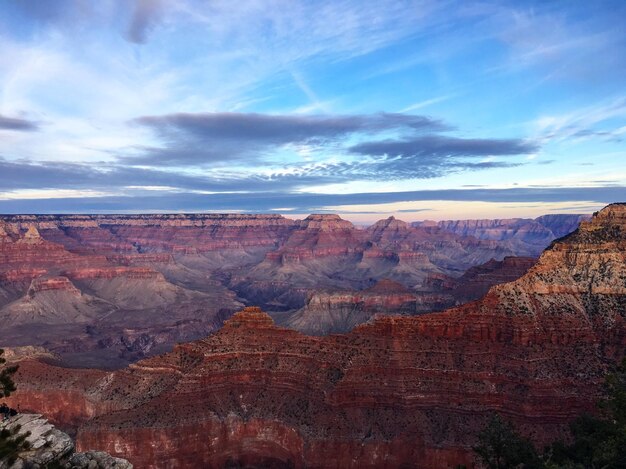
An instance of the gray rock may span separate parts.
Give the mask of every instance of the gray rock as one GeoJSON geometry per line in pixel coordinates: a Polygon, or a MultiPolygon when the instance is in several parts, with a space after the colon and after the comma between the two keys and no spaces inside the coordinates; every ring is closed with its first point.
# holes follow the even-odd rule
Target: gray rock
{"type": "Polygon", "coordinates": [[[30,432],[26,440],[30,445],[29,449],[19,453],[16,461],[10,466],[6,460],[0,460],[0,469],[36,469],[45,467],[53,461],[68,469],[133,469],[132,464],[123,459],[113,457],[106,452],[92,451],[84,453],[74,453],[75,446],[73,440],[66,434],[57,429],[39,414],[19,414],[6,421],[0,423],[0,429],[12,430],[19,428],[20,435],[30,432]]]}

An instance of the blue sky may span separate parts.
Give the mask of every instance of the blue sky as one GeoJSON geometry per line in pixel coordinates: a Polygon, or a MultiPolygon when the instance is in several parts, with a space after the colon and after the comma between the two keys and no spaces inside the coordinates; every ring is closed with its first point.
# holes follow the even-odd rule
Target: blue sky
{"type": "Polygon", "coordinates": [[[0,0],[0,213],[165,211],[266,212],[296,217],[313,212],[336,212],[356,222],[369,222],[392,214],[406,220],[457,218],[535,216],[545,213],[591,212],[610,202],[626,200],[626,2],[327,1],[267,0],[218,1],[164,0],[0,0]]]}

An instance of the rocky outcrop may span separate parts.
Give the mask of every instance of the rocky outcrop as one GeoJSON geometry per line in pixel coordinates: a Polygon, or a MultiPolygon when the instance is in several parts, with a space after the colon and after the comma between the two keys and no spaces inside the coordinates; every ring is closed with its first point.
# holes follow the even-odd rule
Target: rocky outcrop
{"type": "Polygon", "coordinates": [[[278,249],[268,252],[262,262],[244,272],[235,272],[230,278],[230,287],[243,297],[272,311],[280,311],[304,307],[303,300],[321,290],[337,289],[348,290],[363,290],[379,280],[386,278],[399,282],[411,289],[418,287],[429,275],[441,273],[454,276],[459,275],[468,268],[494,257],[500,259],[513,252],[507,247],[501,247],[497,241],[481,240],[471,237],[462,238],[439,227],[413,227],[393,217],[378,222],[365,230],[357,229],[336,215],[312,215],[300,223],[278,249]],[[285,302],[280,299],[295,299],[290,290],[304,290],[308,293],[299,301],[285,302]]]}
{"type": "Polygon", "coordinates": [[[594,409],[607,368],[622,356],[626,347],[626,205],[609,205],[574,233],[554,243],[525,275],[514,282],[493,287],[483,299],[440,313],[415,316],[382,316],[347,333],[316,338],[276,326],[259,308],[248,308],[228,319],[221,330],[203,340],[176,346],[171,353],[147,359],[114,373],[61,369],[35,361],[24,362],[19,371],[20,390],[10,399],[24,407],[38,405],[62,421],[78,426],[78,445],[123,454],[138,467],[223,467],[227,465],[290,467],[453,467],[472,464],[472,445],[489,415],[496,410],[512,420],[518,429],[540,446],[567,433],[568,423],[582,412],[594,409]],[[56,401],[45,403],[32,397],[55,392],[56,401]],[[59,401],[69,402],[61,412],[59,401]]]}
{"type": "Polygon", "coordinates": [[[411,315],[442,310],[478,299],[485,295],[492,286],[516,280],[527,272],[536,262],[535,258],[515,257],[506,257],[501,261],[491,260],[484,264],[470,268],[461,276],[457,278],[442,274],[430,274],[419,288],[410,290],[400,283],[389,279],[381,280],[371,287],[360,291],[319,291],[309,294],[304,307],[292,313],[281,313],[273,315],[278,324],[312,335],[324,335],[332,333],[346,333],[359,324],[365,323],[378,315],[411,315]]]}
{"type": "Polygon", "coordinates": [[[0,422],[0,429],[5,429],[12,432],[17,432],[16,436],[21,435],[29,435],[24,439],[29,449],[24,449],[15,455],[15,461],[11,463],[7,460],[0,459],[0,469],[20,469],[54,467],[72,469],[132,469],[133,465],[126,460],[113,457],[106,453],[97,451],[79,452],[74,452],[75,446],[73,440],[66,434],[57,429],[39,414],[19,414],[6,421],[0,422]]]}

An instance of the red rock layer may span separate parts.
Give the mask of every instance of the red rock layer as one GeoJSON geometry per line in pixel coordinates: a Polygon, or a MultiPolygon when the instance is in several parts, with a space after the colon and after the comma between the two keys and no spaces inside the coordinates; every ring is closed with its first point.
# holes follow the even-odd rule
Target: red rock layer
{"type": "Polygon", "coordinates": [[[84,363],[82,357],[90,356],[87,363],[95,363],[99,366],[116,366],[141,357],[156,347],[164,347],[179,341],[201,337],[220,326],[224,318],[241,307],[234,294],[218,283],[175,264],[171,253],[137,253],[134,245],[120,239],[88,217],[16,216],[7,218],[9,222],[0,221],[0,318],[3,326],[0,330],[1,345],[46,345],[72,363],[84,363]],[[204,286],[207,292],[190,289],[171,283],[157,267],[174,280],[204,286]],[[52,242],[44,236],[60,241],[52,242]]]}
{"type": "Polygon", "coordinates": [[[363,252],[365,240],[364,232],[356,230],[350,221],[342,220],[338,215],[310,215],[300,223],[298,229],[292,232],[290,236],[279,250],[269,253],[266,259],[278,261],[283,264],[296,264],[304,261],[322,257],[350,255],[363,252]]]}
{"type": "Polygon", "coordinates": [[[152,269],[143,267],[105,267],[107,268],[91,269],[81,269],[66,272],[67,277],[78,280],[91,279],[111,279],[121,277],[129,279],[162,279],[164,275],[152,269]]]}
{"type": "Polygon", "coordinates": [[[493,288],[484,299],[442,313],[410,317],[388,316],[358,327],[349,334],[313,337],[277,327],[258,308],[249,308],[229,319],[221,330],[206,339],[177,346],[172,353],[152,358],[98,379],[85,379],[85,374],[30,362],[20,369],[20,389],[11,402],[29,403],[36,411],[57,405],[34,400],[49,390],[61,401],[69,403],[65,414],[56,413],[68,422],[79,422],[78,447],[98,448],[127,458],[139,467],[222,467],[227,464],[285,467],[399,467],[440,468],[472,463],[471,447],[491,411],[503,412],[525,434],[541,445],[565,433],[568,422],[584,410],[593,410],[607,366],[622,356],[626,347],[626,205],[610,205],[572,235],[554,244],[525,276],[514,282],[493,288]]]}
{"type": "MultiPolygon", "coordinates": [[[[273,311],[294,310],[303,307],[306,296],[319,289],[335,288],[361,290],[383,278],[390,278],[412,289],[419,287],[429,275],[444,274],[455,277],[469,268],[493,258],[499,259],[517,253],[515,245],[502,241],[455,234],[435,224],[414,227],[392,217],[382,220],[366,230],[359,229],[336,215],[312,215],[303,220],[291,220],[278,215],[198,214],[162,215],[20,215],[0,217],[0,258],[14,269],[30,269],[43,265],[53,270],[52,275],[79,267],[91,268],[109,265],[144,266],[159,270],[173,283],[211,294],[207,285],[218,282],[251,304],[260,304],[273,311]],[[44,250],[39,245],[43,242],[54,243],[44,250]],[[20,237],[22,245],[13,246],[20,237]],[[24,233],[35,229],[31,236],[24,233]]],[[[549,221],[554,228],[569,221],[552,217],[549,221]]],[[[541,239],[542,247],[553,238],[541,239]]]]}
{"type": "Polygon", "coordinates": [[[5,223],[15,229],[22,230],[32,225],[37,227],[46,238],[64,245],[69,249],[84,252],[95,251],[102,252],[136,252],[138,248],[145,251],[163,250],[170,252],[193,246],[196,250],[205,251],[242,246],[251,247],[256,246],[275,247],[278,241],[284,238],[298,223],[278,215],[201,214],[168,214],[162,215],[21,215],[3,217],[5,223]]]}

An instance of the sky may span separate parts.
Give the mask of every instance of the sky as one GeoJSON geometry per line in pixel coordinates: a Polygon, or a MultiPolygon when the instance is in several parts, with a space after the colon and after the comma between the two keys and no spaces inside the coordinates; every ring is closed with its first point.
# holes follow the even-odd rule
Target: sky
{"type": "Polygon", "coordinates": [[[611,202],[626,201],[626,1],[526,1],[298,0],[0,0],[0,213],[81,213],[214,212],[277,213],[296,218],[309,213],[336,213],[357,223],[367,223],[392,215],[407,221],[427,219],[533,217],[546,213],[590,213],[611,202]]]}

